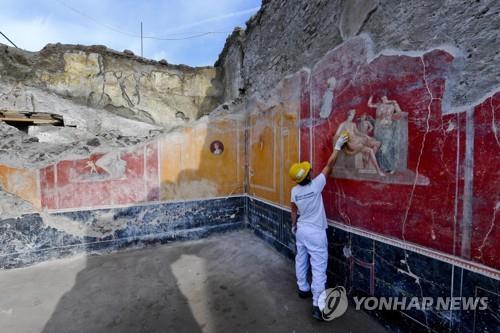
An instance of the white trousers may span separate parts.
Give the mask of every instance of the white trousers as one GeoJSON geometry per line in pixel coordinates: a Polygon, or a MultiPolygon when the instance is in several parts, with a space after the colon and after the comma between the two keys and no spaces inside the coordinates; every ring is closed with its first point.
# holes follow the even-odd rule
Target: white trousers
{"type": "Polygon", "coordinates": [[[298,288],[303,291],[307,291],[311,290],[313,295],[313,305],[317,307],[320,294],[325,290],[326,278],[326,273],[328,258],[328,244],[325,230],[312,227],[299,225],[296,234],[296,243],[297,251],[295,261],[296,275],[298,288]],[[312,267],[312,284],[310,286],[307,280],[307,275],[310,264],[312,267]]]}

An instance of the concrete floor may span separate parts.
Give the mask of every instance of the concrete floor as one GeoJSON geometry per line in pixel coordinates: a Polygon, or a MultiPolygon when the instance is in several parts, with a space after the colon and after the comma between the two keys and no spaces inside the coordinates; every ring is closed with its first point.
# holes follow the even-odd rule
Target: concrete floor
{"type": "Polygon", "coordinates": [[[248,231],[240,231],[200,240],[119,252],[109,255],[71,258],[44,263],[31,267],[0,272],[0,327],[2,332],[223,332],[385,332],[385,330],[365,313],[349,309],[345,315],[331,322],[324,323],[316,322],[310,315],[311,307],[310,300],[299,299],[296,295],[293,264],[248,231]]]}

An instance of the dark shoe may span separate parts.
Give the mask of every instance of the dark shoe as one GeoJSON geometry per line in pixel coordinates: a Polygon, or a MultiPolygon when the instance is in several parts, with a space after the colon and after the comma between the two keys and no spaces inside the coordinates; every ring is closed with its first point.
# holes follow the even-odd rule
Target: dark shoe
{"type": "Polygon", "coordinates": [[[303,291],[299,289],[298,290],[298,296],[303,299],[306,299],[312,297],[312,294],[310,290],[308,291],[303,291]]]}
{"type": "Polygon", "coordinates": [[[313,318],[319,321],[324,321],[323,317],[322,316],[322,311],[317,306],[313,306],[313,309],[312,314],[313,318]]]}

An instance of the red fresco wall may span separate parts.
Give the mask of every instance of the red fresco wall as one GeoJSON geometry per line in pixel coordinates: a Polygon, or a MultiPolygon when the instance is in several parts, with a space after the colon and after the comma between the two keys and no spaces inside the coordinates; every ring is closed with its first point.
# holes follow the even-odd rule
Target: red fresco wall
{"type": "Polygon", "coordinates": [[[477,106],[474,111],[474,161],[473,184],[473,198],[472,205],[473,227],[471,251],[472,258],[489,266],[500,268],[500,227],[496,224],[500,209],[500,142],[497,130],[500,120],[500,92],[496,94],[477,106]]]}
{"type": "Polygon", "coordinates": [[[50,209],[59,209],[102,206],[135,203],[159,200],[158,159],[157,142],[138,148],[132,152],[111,152],[110,158],[103,160],[103,154],[93,155],[86,159],[61,161],[56,164],[40,170],[40,178],[42,201],[42,207],[50,209]]]}
{"type": "MultiPolygon", "coordinates": [[[[466,112],[442,115],[442,102],[446,82],[454,57],[444,50],[433,50],[421,55],[381,55],[370,60],[370,48],[363,38],[358,38],[343,44],[326,55],[312,70],[309,85],[304,85],[301,119],[301,160],[312,159],[314,171],[318,173],[326,162],[333,149],[332,139],[340,123],[346,120],[347,112],[353,108],[357,111],[354,121],[359,120],[359,116],[365,113],[375,118],[375,110],[367,105],[369,97],[373,95],[376,101],[385,94],[390,100],[396,100],[408,117],[407,174],[400,177],[388,175],[384,178],[376,177],[372,180],[337,177],[329,180],[323,194],[328,218],[346,224],[456,255],[461,255],[466,137],[466,112]],[[320,116],[322,101],[330,77],[335,77],[334,99],[329,116],[325,119],[320,116]],[[415,181],[415,175],[419,175],[421,181],[415,181]]],[[[496,123],[500,117],[498,113],[500,93],[474,108],[474,143],[472,214],[472,237],[470,258],[495,268],[500,268],[500,247],[494,245],[500,240],[500,234],[495,224],[498,212],[499,192],[498,169],[500,157],[496,123]]]]}

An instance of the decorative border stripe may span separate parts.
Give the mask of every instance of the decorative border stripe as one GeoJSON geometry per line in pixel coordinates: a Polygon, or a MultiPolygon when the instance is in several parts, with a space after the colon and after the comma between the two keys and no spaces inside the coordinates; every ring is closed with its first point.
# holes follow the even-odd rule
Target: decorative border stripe
{"type": "MultiPolygon", "coordinates": [[[[236,194],[232,195],[224,196],[205,198],[198,198],[178,200],[156,201],[151,201],[143,203],[134,203],[124,204],[110,205],[106,205],[95,207],[81,207],[75,208],[53,209],[48,209],[47,212],[50,213],[59,213],[80,211],[99,210],[119,208],[140,207],[162,204],[179,203],[191,202],[206,201],[235,198],[242,198],[246,196],[242,194],[236,194]]],[[[31,213],[33,214],[40,213],[35,211],[31,213]]]]}
{"type": "MultiPolygon", "coordinates": [[[[355,227],[351,226],[329,219],[328,222],[329,225],[342,230],[377,241],[426,256],[476,273],[481,274],[493,279],[500,280],[500,271],[494,268],[489,267],[482,264],[458,257],[446,253],[431,249],[415,244],[403,241],[378,234],[355,227]]],[[[285,211],[290,211],[290,209],[263,199],[247,195],[246,195],[249,199],[256,200],[261,202],[281,209],[285,211]]]]}

